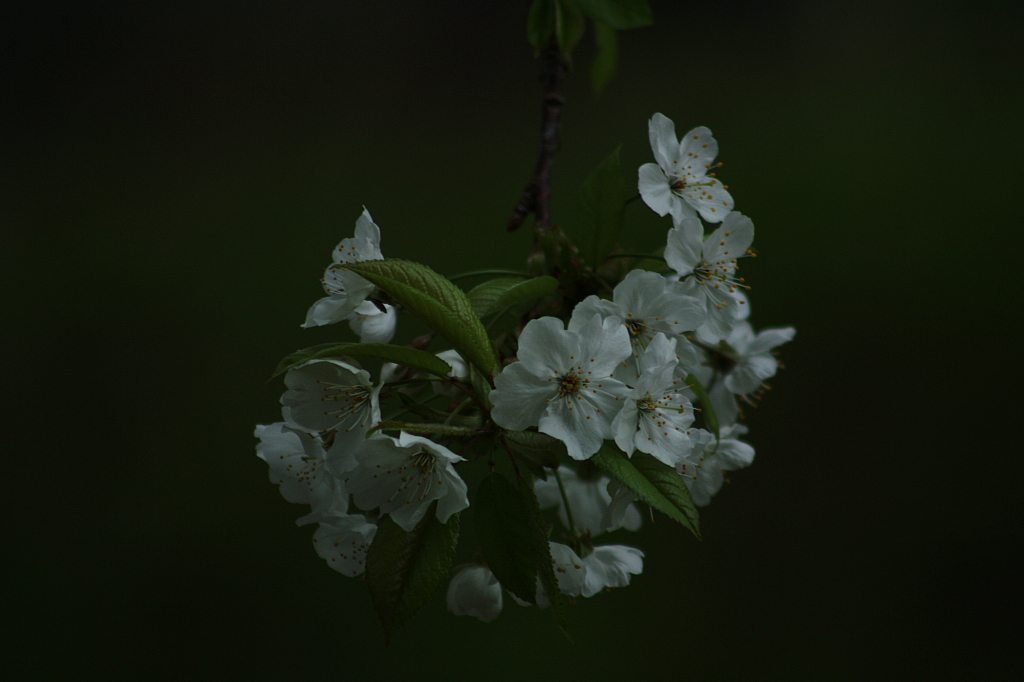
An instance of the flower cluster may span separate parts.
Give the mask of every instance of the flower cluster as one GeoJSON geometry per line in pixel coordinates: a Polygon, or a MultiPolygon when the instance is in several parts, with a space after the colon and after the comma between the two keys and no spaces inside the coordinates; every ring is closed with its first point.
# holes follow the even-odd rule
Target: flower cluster
{"type": "Polygon", "coordinates": [[[678,140],[671,120],[657,113],[648,126],[655,161],[639,168],[638,193],[652,210],[673,220],[661,250],[643,257],[618,251],[585,258],[555,227],[540,235],[528,274],[488,281],[466,292],[423,265],[382,257],[380,230],[364,209],[352,237],[339,243],[322,283],[327,295],[309,308],[304,328],[347,321],[361,342],[313,347],[285,358],[282,421],[257,428],[258,452],[286,500],[311,507],[297,522],[319,524],[313,538],[317,553],[341,574],[365,576],[386,629],[392,618],[388,599],[401,599],[401,609],[426,600],[449,572],[447,603],[451,612],[490,621],[499,616],[506,598],[563,613],[563,602],[624,586],[643,571],[644,551],[627,545],[594,543],[604,533],[640,530],[643,506],[658,510],[698,533],[696,507],[708,504],[724,484],[724,472],[748,466],[755,456],[742,423],[743,407],[756,404],[765,383],[780,367],[773,350],[794,337],[792,327],[755,332],[749,321],[750,287],[739,273],[742,260],[753,256],[754,223],[733,208],[733,198],[716,175],[718,145],[708,128],[695,128],[678,140]],[[479,543],[473,562],[454,567],[460,513],[471,506],[479,543]],[[435,329],[407,346],[390,345],[400,313],[415,314],[435,329]],[[420,572],[404,582],[403,589],[423,591],[395,596],[392,576],[420,572]],[[438,336],[451,345],[435,354],[424,349],[438,336]],[[558,517],[558,526],[542,521],[546,512],[558,517]],[[366,361],[380,362],[376,381],[366,361]],[[482,480],[472,496],[466,480],[482,480]]]}

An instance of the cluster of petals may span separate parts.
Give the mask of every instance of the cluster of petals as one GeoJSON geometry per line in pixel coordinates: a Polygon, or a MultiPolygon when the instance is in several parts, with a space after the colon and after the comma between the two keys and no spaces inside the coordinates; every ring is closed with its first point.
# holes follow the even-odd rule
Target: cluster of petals
{"type": "Polygon", "coordinates": [[[694,503],[699,506],[704,506],[710,503],[711,497],[719,491],[724,482],[724,472],[745,467],[752,463],[754,456],[754,448],[738,440],[738,436],[745,434],[748,429],[739,423],[720,429],[720,439],[716,442],[714,435],[704,430],[695,430],[692,435],[692,448],[689,454],[676,463],[675,468],[688,488],[694,503]]]}
{"type": "Polygon", "coordinates": [[[314,327],[349,320],[352,327],[364,342],[388,342],[393,335],[395,326],[394,309],[387,305],[383,311],[367,300],[375,291],[374,285],[358,275],[335,266],[365,261],[383,259],[380,247],[381,236],[379,227],[373,221],[366,208],[356,222],[355,237],[342,240],[332,253],[333,263],[326,271],[322,283],[327,296],[316,301],[309,309],[303,327],[314,327]]]}
{"type": "Polygon", "coordinates": [[[733,199],[723,184],[711,173],[719,146],[708,128],[702,127],[691,129],[681,140],[677,139],[673,121],[657,112],[649,122],[650,143],[657,163],[648,163],[640,167],[638,187],[645,204],[662,216],[670,213],[675,221],[698,215],[710,222],[720,222],[734,207],[733,199]]]}
{"type": "Polygon", "coordinates": [[[682,293],[697,299],[705,310],[705,327],[699,330],[702,338],[725,338],[737,316],[737,298],[733,295],[746,286],[737,278],[738,260],[746,255],[754,236],[754,227],[752,221],[738,212],[731,212],[714,232],[704,240],[704,228],[697,218],[688,218],[679,222],[669,231],[665,255],[666,263],[681,277],[678,285],[682,293]]]}
{"type": "Polygon", "coordinates": [[[587,459],[599,450],[605,439],[612,437],[611,424],[628,392],[627,386],[612,375],[631,354],[629,335],[621,320],[611,317],[603,320],[595,315],[572,331],[564,329],[561,321],[552,317],[537,318],[526,325],[519,339],[518,361],[507,367],[495,378],[495,390],[489,395],[494,407],[490,415],[498,425],[511,430],[524,430],[534,425],[540,431],[563,441],[570,456],[577,460],[587,459]]]}
{"type": "Polygon", "coordinates": [[[642,517],[630,498],[619,505],[607,488],[611,479],[605,476],[584,477],[571,468],[562,465],[557,471],[565,492],[563,498],[557,479],[553,475],[544,480],[535,480],[534,489],[541,509],[557,507],[560,519],[565,527],[569,527],[569,510],[572,514],[574,527],[579,531],[593,536],[623,528],[632,531],[639,530],[642,517]],[[567,511],[566,502],[570,505],[567,511]]]}

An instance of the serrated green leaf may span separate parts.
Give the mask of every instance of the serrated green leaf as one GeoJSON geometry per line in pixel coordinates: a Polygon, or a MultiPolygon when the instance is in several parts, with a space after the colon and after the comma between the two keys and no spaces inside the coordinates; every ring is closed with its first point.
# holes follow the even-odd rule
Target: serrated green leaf
{"type": "Polygon", "coordinates": [[[581,38],[585,30],[585,17],[573,0],[555,0],[555,28],[559,49],[562,54],[568,57],[581,38]]]}
{"type": "Polygon", "coordinates": [[[543,276],[527,280],[507,278],[495,279],[482,283],[467,293],[467,297],[477,315],[482,318],[494,313],[498,313],[515,304],[552,295],[557,291],[558,283],[553,277],[543,276]]]}
{"type": "Polygon", "coordinates": [[[647,0],[576,0],[582,12],[596,21],[600,21],[615,29],[630,29],[649,25],[653,23],[650,9],[647,0]]]}
{"type": "Polygon", "coordinates": [[[476,531],[481,550],[488,566],[502,585],[522,600],[536,604],[538,566],[543,559],[538,553],[529,512],[519,491],[508,479],[498,473],[492,473],[481,481],[473,503],[476,531]]]}
{"type": "Polygon", "coordinates": [[[448,280],[425,265],[399,259],[388,259],[380,261],[366,261],[336,266],[349,270],[368,280],[389,294],[394,300],[419,317],[441,335],[469,362],[488,375],[494,371],[495,356],[486,332],[464,292],[448,280]]]}
{"type": "Polygon", "coordinates": [[[366,567],[366,580],[374,607],[385,631],[385,643],[389,644],[397,629],[427,603],[448,578],[455,552],[459,531],[459,514],[453,514],[444,525],[436,519],[436,501],[431,505],[423,519],[408,533],[391,520],[389,516],[383,518],[379,524],[377,532],[367,552],[366,567]]]}
{"type": "Polygon", "coordinates": [[[618,49],[617,30],[600,21],[594,19],[593,23],[597,52],[591,65],[591,78],[593,90],[595,95],[601,92],[614,75],[617,69],[618,55],[618,49]]]}
{"type": "Polygon", "coordinates": [[[577,215],[576,244],[584,261],[593,267],[600,265],[615,246],[623,227],[626,192],[620,169],[620,148],[616,148],[591,174],[581,188],[577,203],[577,215]]]}
{"type": "Polygon", "coordinates": [[[282,359],[271,378],[314,359],[354,357],[370,357],[420,369],[445,378],[452,369],[448,364],[436,356],[427,352],[402,346],[387,344],[343,344],[322,344],[294,352],[282,359]]]}
{"type": "Polygon", "coordinates": [[[546,475],[545,469],[558,469],[560,456],[568,456],[563,442],[546,434],[521,431],[503,431],[502,433],[516,458],[527,466],[538,477],[546,480],[546,475]]]}
{"type": "Polygon", "coordinates": [[[529,13],[527,31],[529,41],[538,55],[546,47],[554,32],[555,26],[555,8],[556,0],[534,0],[529,13]]]}
{"type": "Polygon", "coordinates": [[[516,482],[528,516],[534,549],[538,558],[538,574],[545,592],[548,596],[554,616],[559,627],[563,632],[567,634],[567,626],[562,595],[559,588],[549,544],[547,526],[539,506],[535,493],[532,480],[528,477],[520,477],[516,482]]]}
{"type": "Polygon", "coordinates": [[[713,406],[706,390],[694,374],[688,374],[684,381],[693,390],[701,404],[701,413],[709,430],[714,434],[716,441],[720,439],[720,426],[713,406]]]}
{"type": "Polygon", "coordinates": [[[610,441],[605,441],[604,445],[593,457],[591,461],[613,478],[619,481],[646,503],[690,529],[700,539],[698,513],[684,482],[674,469],[649,455],[638,451],[628,458],[610,441]]]}

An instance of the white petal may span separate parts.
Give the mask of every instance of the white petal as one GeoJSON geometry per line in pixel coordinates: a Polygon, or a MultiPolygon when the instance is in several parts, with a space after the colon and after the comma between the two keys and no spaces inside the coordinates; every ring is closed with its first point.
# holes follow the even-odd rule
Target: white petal
{"type": "Polygon", "coordinates": [[[490,570],[484,566],[472,565],[464,568],[452,577],[447,594],[447,607],[456,615],[471,615],[485,622],[492,622],[502,611],[502,587],[490,570]]]}
{"type": "Polygon", "coordinates": [[[491,416],[495,423],[506,429],[521,431],[538,424],[542,415],[548,407],[548,401],[557,397],[558,383],[552,378],[548,379],[535,376],[520,361],[505,368],[495,379],[495,390],[488,396],[493,404],[491,416]]]}
{"type": "Polygon", "coordinates": [[[657,164],[649,163],[640,167],[638,174],[638,190],[645,203],[660,216],[664,216],[669,213],[677,202],[672,194],[667,177],[662,169],[657,164]]]}
{"type": "Polygon", "coordinates": [[[698,218],[687,218],[675,224],[674,228],[668,232],[667,245],[664,254],[667,264],[681,276],[689,275],[700,262],[703,251],[703,228],[698,218]]]}
{"type": "Polygon", "coordinates": [[[653,153],[659,165],[667,171],[674,167],[673,160],[678,161],[679,141],[676,136],[674,125],[672,120],[659,113],[655,113],[649,121],[649,138],[653,153]]]}
{"type": "Polygon", "coordinates": [[[605,588],[622,587],[630,583],[631,575],[639,575],[643,569],[643,552],[634,548],[623,546],[600,546],[594,548],[594,552],[582,560],[586,568],[585,583],[582,594],[586,597],[593,596],[605,588]]]}
{"type": "Polygon", "coordinates": [[[362,574],[365,570],[366,552],[376,533],[377,526],[368,522],[362,514],[355,514],[322,520],[313,538],[314,545],[319,556],[326,560],[331,568],[351,577],[362,574]]]}

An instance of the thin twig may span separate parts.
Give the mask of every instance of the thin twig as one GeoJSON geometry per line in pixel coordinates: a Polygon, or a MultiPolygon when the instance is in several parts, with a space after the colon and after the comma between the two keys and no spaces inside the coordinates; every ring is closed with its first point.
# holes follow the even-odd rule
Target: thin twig
{"type": "Polygon", "coordinates": [[[564,100],[561,91],[567,65],[557,46],[557,42],[553,39],[542,53],[543,67],[542,79],[543,84],[542,131],[541,146],[531,181],[527,184],[507,226],[509,231],[515,231],[531,212],[536,216],[536,228],[539,234],[548,229],[550,221],[550,184],[552,163],[554,154],[558,149],[560,140],[559,123],[560,113],[564,100]]]}

